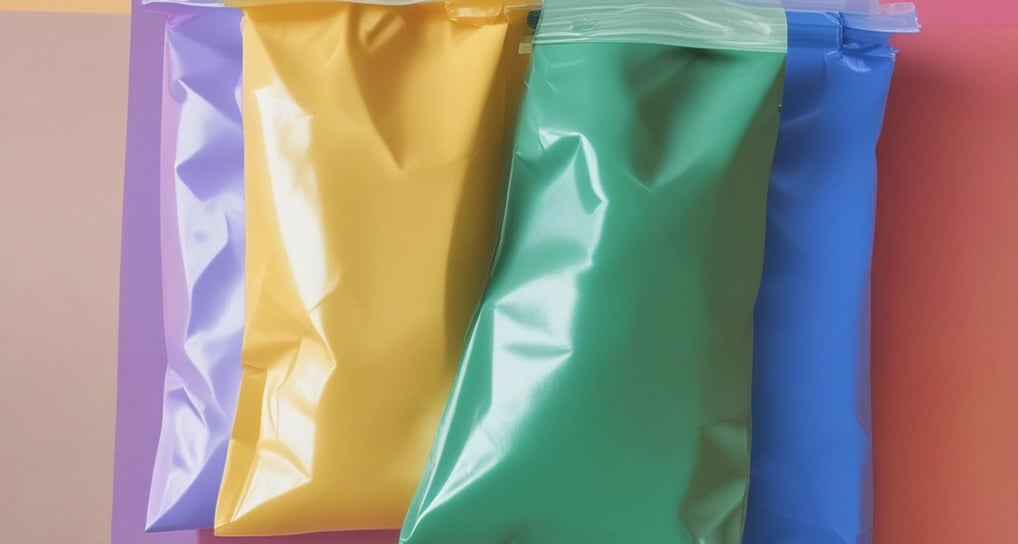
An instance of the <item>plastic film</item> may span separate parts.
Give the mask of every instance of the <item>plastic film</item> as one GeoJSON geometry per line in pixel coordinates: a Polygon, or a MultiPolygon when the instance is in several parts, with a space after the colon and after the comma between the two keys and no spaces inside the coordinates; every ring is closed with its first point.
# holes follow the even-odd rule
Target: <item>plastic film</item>
{"type": "Polygon", "coordinates": [[[238,91],[241,77],[240,12],[232,10],[207,10],[172,7],[167,20],[166,51],[167,84],[164,88],[161,215],[164,316],[167,356],[161,436],[154,462],[148,509],[148,531],[211,528],[235,409],[240,377],[240,352],[243,323],[243,259],[245,239],[243,184],[243,139],[238,91]]]}
{"type": "Polygon", "coordinates": [[[752,479],[745,543],[808,542],[812,544],[866,544],[872,542],[872,481],[869,368],[869,285],[876,193],[875,151],[895,57],[886,36],[846,28],[840,14],[789,13],[789,55],[782,118],[769,197],[765,268],[756,314],[752,479]]]}
{"type": "MultiPolygon", "coordinates": [[[[644,39],[550,43],[541,40],[541,24],[519,122],[495,260],[481,304],[471,324],[461,364],[423,477],[402,530],[404,544],[573,543],[737,544],[741,543],[749,473],[749,420],[753,339],[752,318],[763,258],[766,194],[777,132],[785,53],[707,49],[648,43],[644,39]]],[[[547,2],[544,16],[565,17],[553,11],[574,4],[547,2]]],[[[724,10],[711,12],[723,24],[724,10]]]]}
{"type": "Polygon", "coordinates": [[[220,535],[270,535],[398,527],[418,481],[455,371],[467,324],[479,296],[494,243],[495,213],[507,152],[506,121],[515,109],[511,87],[522,86],[522,70],[516,68],[525,12],[510,23],[468,24],[450,21],[442,4],[396,7],[355,4],[310,4],[247,9],[244,30],[244,85],[248,228],[246,325],[239,406],[217,511],[216,532],[220,535]]]}

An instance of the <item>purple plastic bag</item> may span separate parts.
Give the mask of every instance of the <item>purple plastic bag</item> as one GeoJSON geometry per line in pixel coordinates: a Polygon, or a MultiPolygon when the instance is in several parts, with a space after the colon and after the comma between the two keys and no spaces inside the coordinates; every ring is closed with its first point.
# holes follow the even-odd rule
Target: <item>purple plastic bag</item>
{"type": "Polygon", "coordinates": [[[194,544],[198,536],[192,531],[158,535],[145,534],[146,500],[151,475],[155,509],[154,528],[187,528],[188,520],[211,519],[213,506],[199,513],[197,495],[209,489],[214,506],[223,454],[216,465],[216,448],[224,449],[230,432],[239,373],[239,338],[241,322],[230,322],[243,308],[216,309],[225,307],[223,297],[210,294],[217,284],[233,306],[243,301],[237,296],[230,298],[228,285],[243,280],[238,268],[230,268],[229,261],[242,262],[243,237],[242,150],[237,93],[240,74],[239,13],[223,10],[200,10],[169,6],[145,6],[133,1],[128,140],[125,182],[121,291],[116,460],[112,544],[194,544]],[[166,430],[158,441],[164,384],[166,389],[166,430]],[[227,360],[230,349],[235,350],[232,363],[221,368],[201,364],[227,360]],[[236,68],[229,74],[231,33],[236,68]],[[154,471],[157,441],[162,443],[154,471]],[[231,249],[215,251],[217,242],[231,249]],[[232,80],[222,92],[214,90],[232,80]],[[224,21],[232,16],[232,28],[224,21]]]}
{"type": "Polygon", "coordinates": [[[240,356],[243,322],[244,201],[243,196],[243,137],[239,98],[241,67],[240,13],[236,10],[191,8],[165,4],[157,9],[168,13],[165,37],[165,81],[163,92],[161,183],[161,233],[164,325],[167,356],[161,433],[153,467],[148,509],[148,532],[211,527],[236,406],[241,367],[240,356]]]}

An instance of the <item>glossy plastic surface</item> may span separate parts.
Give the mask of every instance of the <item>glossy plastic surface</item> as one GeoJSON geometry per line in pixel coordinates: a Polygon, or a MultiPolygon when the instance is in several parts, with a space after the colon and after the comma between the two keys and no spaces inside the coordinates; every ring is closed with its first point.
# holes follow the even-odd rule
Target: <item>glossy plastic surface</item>
{"type": "Polygon", "coordinates": [[[876,194],[875,152],[895,57],[884,36],[843,29],[839,15],[789,13],[789,55],[782,118],[769,197],[765,268],[756,314],[752,471],[746,543],[866,544],[872,542],[872,482],[869,369],[870,274],[876,194]]]}
{"type": "Polygon", "coordinates": [[[540,31],[536,37],[537,43],[608,42],[629,43],[645,43],[720,50],[786,52],[786,21],[780,0],[754,0],[753,5],[741,0],[639,0],[621,4],[619,0],[551,0],[549,9],[543,9],[540,31]]]}
{"type": "Polygon", "coordinates": [[[248,229],[246,323],[240,401],[217,511],[216,531],[220,536],[268,535],[399,527],[419,479],[457,366],[468,321],[477,303],[494,246],[497,202],[508,152],[506,121],[515,109],[509,87],[523,85],[518,50],[525,12],[512,23],[474,24],[451,22],[442,4],[392,8],[353,3],[247,8],[244,29],[244,86],[248,229]]]}
{"type": "Polygon", "coordinates": [[[164,90],[161,215],[164,316],[167,356],[162,429],[154,463],[148,510],[148,531],[211,528],[236,405],[240,376],[240,356],[244,311],[243,297],[245,228],[244,219],[243,138],[239,100],[241,73],[240,12],[233,10],[204,10],[173,7],[168,18],[166,34],[167,86],[164,90]]]}
{"type": "Polygon", "coordinates": [[[784,54],[683,49],[664,45],[585,42],[537,45],[517,133],[498,249],[484,297],[472,323],[462,362],[427,468],[402,531],[404,544],[617,544],[622,542],[668,544],[737,544],[741,541],[748,481],[753,309],[762,267],[767,186],[779,121],[784,54]]]}

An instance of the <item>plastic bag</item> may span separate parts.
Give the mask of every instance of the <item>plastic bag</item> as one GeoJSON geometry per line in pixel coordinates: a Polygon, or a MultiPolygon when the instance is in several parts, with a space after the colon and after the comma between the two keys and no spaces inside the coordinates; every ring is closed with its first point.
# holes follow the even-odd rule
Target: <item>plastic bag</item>
{"type": "Polygon", "coordinates": [[[155,458],[148,507],[148,531],[211,528],[235,411],[240,378],[240,356],[243,321],[244,250],[243,145],[239,99],[241,72],[240,11],[221,9],[193,9],[180,6],[160,6],[169,13],[166,29],[166,67],[168,82],[164,88],[163,129],[162,258],[167,365],[161,434],[155,458]]]}
{"type": "Polygon", "coordinates": [[[752,316],[762,268],[767,187],[778,128],[786,44],[785,13],[779,8],[716,1],[548,0],[542,13],[517,134],[496,258],[425,473],[403,527],[401,542],[412,544],[568,544],[575,543],[734,544],[741,542],[749,471],[749,420],[753,339],[752,316]]]}
{"type": "Polygon", "coordinates": [[[896,52],[887,44],[887,34],[852,29],[850,25],[903,31],[917,28],[913,8],[881,21],[879,16],[789,12],[789,55],[782,118],[769,198],[765,268],[756,315],[752,472],[746,544],[805,542],[812,544],[862,544],[872,542],[872,470],[870,444],[869,334],[869,285],[876,193],[875,152],[896,52]]]}
{"type": "Polygon", "coordinates": [[[241,391],[216,518],[217,535],[268,535],[399,527],[420,476],[455,372],[467,324],[478,299],[494,243],[496,206],[508,150],[505,123],[516,111],[509,88],[522,86],[520,45],[527,15],[523,11],[497,23],[451,22],[442,3],[398,8],[357,4],[310,4],[246,8],[244,27],[244,87],[248,230],[246,310],[241,391]]]}

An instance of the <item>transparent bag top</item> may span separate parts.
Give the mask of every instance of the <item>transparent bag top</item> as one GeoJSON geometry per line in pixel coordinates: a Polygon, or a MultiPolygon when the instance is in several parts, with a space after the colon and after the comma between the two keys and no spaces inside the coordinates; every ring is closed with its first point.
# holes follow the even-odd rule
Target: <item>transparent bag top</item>
{"type": "Polygon", "coordinates": [[[787,28],[785,11],[840,12],[847,27],[861,30],[890,33],[914,33],[920,30],[915,4],[908,2],[881,4],[879,0],[682,0],[547,0],[542,7],[539,0],[144,0],[144,4],[169,3],[210,7],[251,7],[282,4],[347,2],[392,6],[437,3],[447,3],[453,18],[477,16],[492,17],[492,10],[530,9],[543,11],[535,43],[565,43],[579,41],[598,41],[669,44],[678,46],[780,52],[787,50],[787,28]]]}

